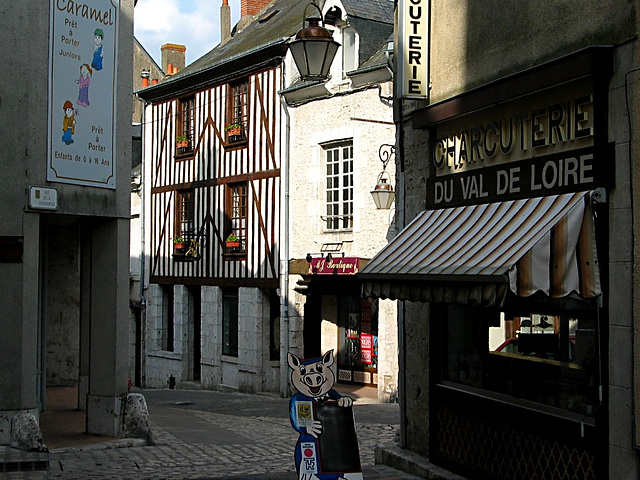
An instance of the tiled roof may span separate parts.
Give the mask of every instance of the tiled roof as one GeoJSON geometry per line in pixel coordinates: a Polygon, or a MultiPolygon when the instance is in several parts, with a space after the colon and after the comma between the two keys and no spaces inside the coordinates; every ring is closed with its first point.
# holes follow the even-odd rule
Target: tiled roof
{"type": "Polygon", "coordinates": [[[390,36],[387,40],[380,45],[379,49],[374,52],[369,58],[354,71],[354,73],[359,71],[368,70],[380,66],[384,66],[388,65],[388,61],[386,55],[387,45],[389,42],[393,42],[393,36],[390,36]]]}
{"type": "Polygon", "coordinates": [[[261,14],[257,15],[254,20],[237,33],[226,43],[218,46],[185,68],[183,72],[187,73],[194,70],[199,70],[222,60],[250,52],[262,46],[296,34],[301,27],[306,2],[298,0],[274,0],[261,14]]]}
{"type": "MultiPolygon", "coordinates": [[[[248,68],[251,64],[247,65],[248,58],[260,51],[269,51],[273,55],[286,55],[285,42],[302,28],[305,9],[309,2],[302,0],[275,0],[240,31],[236,32],[228,42],[219,45],[169,78],[154,86],[148,87],[141,96],[153,98],[168,91],[170,85],[183,84],[202,73],[215,67],[218,75],[223,69],[226,74],[240,71],[238,59],[245,59],[242,68],[248,68]],[[282,48],[273,48],[278,45],[282,48]]],[[[360,35],[360,64],[365,63],[380,47],[393,31],[393,0],[342,0],[349,21],[360,35]]]]}
{"type": "Polygon", "coordinates": [[[394,4],[393,0],[341,0],[346,10],[346,12],[349,18],[353,17],[385,23],[393,25],[393,20],[394,4]]]}

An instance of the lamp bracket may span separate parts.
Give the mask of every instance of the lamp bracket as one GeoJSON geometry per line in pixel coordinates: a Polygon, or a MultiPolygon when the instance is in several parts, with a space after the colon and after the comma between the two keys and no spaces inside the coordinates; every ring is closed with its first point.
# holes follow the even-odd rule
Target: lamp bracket
{"type": "Polygon", "coordinates": [[[313,7],[318,11],[320,20],[322,22],[322,26],[324,29],[325,25],[324,20],[321,9],[319,7],[315,2],[315,0],[314,1],[306,5],[303,13],[302,26],[304,29],[304,23],[307,18],[307,10],[309,7],[313,7]]]}
{"type": "Polygon", "coordinates": [[[388,164],[391,159],[395,154],[395,146],[390,144],[382,144],[379,148],[379,157],[383,165],[383,170],[385,170],[388,164]]]}

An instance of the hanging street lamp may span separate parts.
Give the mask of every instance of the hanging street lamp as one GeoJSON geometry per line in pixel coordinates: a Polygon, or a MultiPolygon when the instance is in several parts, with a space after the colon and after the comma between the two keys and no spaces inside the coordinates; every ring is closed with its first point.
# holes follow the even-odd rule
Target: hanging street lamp
{"type": "Polygon", "coordinates": [[[325,28],[321,10],[315,3],[310,3],[305,8],[303,15],[303,27],[297,34],[294,40],[289,43],[289,48],[297,68],[300,73],[302,80],[309,81],[316,80],[323,81],[327,80],[330,68],[334,58],[340,45],[338,42],[334,41],[331,32],[325,28]],[[309,25],[304,28],[305,17],[310,6],[315,7],[319,13],[319,17],[309,17],[305,19],[309,25]]]}
{"type": "Polygon", "coordinates": [[[383,171],[379,174],[376,186],[371,192],[374,202],[377,208],[386,210],[390,209],[395,197],[395,193],[390,182],[390,176],[388,172],[386,172],[386,167],[390,160],[395,154],[395,146],[388,144],[382,144],[379,149],[379,157],[383,165],[383,171]]]}

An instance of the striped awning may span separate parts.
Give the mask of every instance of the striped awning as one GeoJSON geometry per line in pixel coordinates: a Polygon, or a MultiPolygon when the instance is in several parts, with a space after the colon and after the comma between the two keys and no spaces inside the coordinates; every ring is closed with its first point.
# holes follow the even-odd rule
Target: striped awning
{"type": "Polygon", "coordinates": [[[553,298],[560,298],[573,294],[588,299],[601,294],[597,261],[594,224],[589,192],[567,194],[437,210],[429,210],[421,213],[362,269],[359,275],[363,282],[363,296],[427,302],[442,302],[472,305],[503,305],[509,290],[519,296],[528,297],[540,291],[553,298]]]}

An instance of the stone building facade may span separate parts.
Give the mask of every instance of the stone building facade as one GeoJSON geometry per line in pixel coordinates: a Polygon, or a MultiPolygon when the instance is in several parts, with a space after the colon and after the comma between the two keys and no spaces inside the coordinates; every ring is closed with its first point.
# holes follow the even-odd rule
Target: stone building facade
{"type": "MultiPolygon", "coordinates": [[[[371,290],[383,298],[402,299],[400,319],[402,439],[404,447],[429,457],[431,461],[472,478],[513,478],[521,475],[548,478],[560,470],[569,478],[638,478],[637,432],[634,427],[637,367],[634,361],[635,291],[633,287],[634,249],[635,146],[637,91],[637,13],[633,2],[532,2],[509,13],[492,2],[456,1],[422,3],[429,27],[429,98],[399,101],[395,119],[401,120],[397,140],[401,157],[397,172],[403,232],[364,269],[371,290]],[[592,291],[583,284],[570,286],[571,292],[555,293],[560,284],[549,274],[550,290],[533,281],[533,291],[525,292],[523,283],[508,280],[524,273],[523,259],[544,243],[518,246],[518,240],[535,229],[545,238],[557,239],[557,226],[574,214],[564,210],[546,227],[532,210],[522,216],[530,221],[528,228],[502,226],[481,237],[473,233],[497,219],[486,215],[480,223],[470,213],[561,200],[578,197],[586,208],[581,229],[573,228],[575,235],[589,233],[588,249],[598,252],[596,261],[580,263],[579,274],[600,284],[592,291]],[[442,227],[451,240],[439,258],[447,267],[438,271],[429,254],[439,248],[413,231],[442,227]],[[512,117],[515,127],[501,130],[517,134],[520,144],[496,144],[492,135],[512,117]],[[401,246],[402,239],[416,242],[419,249],[406,266],[388,267],[409,251],[401,246]],[[489,260],[489,251],[505,246],[513,247],[513,260],[489,260]],[[455,231],[435,218],[450,215],[461,223],[455,231]],[[491,343],[495,331],[516,349],[491,343]],[[454,189],[476,182],[475,189],[442,192],[449,185],[454,189]],[[459,250],[467,256],[447,264],[459,250]],[[498,280],[489,271],[504,271],[506,276],[498,280]],[[502,164],[496,158],[518,152],[502,164]],[[458,171],[443,174],[447,164],[458,171]],[[473,297],[478,288],[488,295],[473,297]],[[401,275],[411,269],[419,275],[401,275]]],[[[532,264],[535,269],[555,271],[562,262],[547,265],[546,254],[532,264]]],[[[571,253],[568,244],[557,251],[571,253]]]]}
{"type": "MultiPolygon", "coordinates": [[[[377,210],[370,194],[383,167],[379,157],[381,146],[388,155],[390,145],[394,144],[395,128],[392,121],[391,103],[383,98],[392,96],[390,76],[387,82],[375,83],[368,88],[290,108],[293,130],[313,133],[293,136],[292,156],[297,159],[291,168],[292,179],[291,188],[291,258],[298,259],[290,263],[292,269],[289,286],[300,316],[289,349],[298,355],[313,356],[334,348],[338,360],[336,373],[339,382],[362,384],[377,388],[379,398],[388,401],[397,397],[397,317],[395,302],[386,300],[374,303],[374,332],[369,331],[369,325],[351,325],[351,335],[346,325],[349,314],[362,316],[361,293],[357,273],[344,275],[313,273],[313,265],[331,257],[335,263],[343,259],[361,259],[362,265],[395,234],[394,210],[377,210]],[[327,220],[327,153],[337,148],[353,148],[353,198],[352,223],[348,225],[327,220]],[[364,358],[360,347],[363,341],[355,332],[373,335],[377,348],[374,358],[364,358]],[[318,124],[318,118],[330,120],[318,124]],[[347,356],[345,349],[353,350],[347,356]],[[310,264],[307,255],[313,257],[310,264]],[[305,283],[302,290],[299,283],[305,283]]],[[[387,171],[393,179],[395,166],[390,164],[387,171]]]]}
{"type": "Polygon", "coordinates": [[[5,137],[13,139],[2,148],[2,215],[0,262],[2,324],[6,331],[0,350],[5,367],[0,375],[0,443],[29,449],[35,446],[13,444],[22,424],[14,420],[26,414],[35,419],[46,405],[46,393],[49,386],[68,386],[78,388],[78,408],[87,414],[87,433],[115,436],[122,432],[121,414],[127,387],[128,343],[127,339],[129,262],[129,204],[131,161],[131,85],[133,1],[90,3],[95,14],[91,17],[55,2],[29,1],[3,6],[0,33],[9,68],[0,80],[2,92],[2,110],[10,120],[1,127],[5,137]]]}

